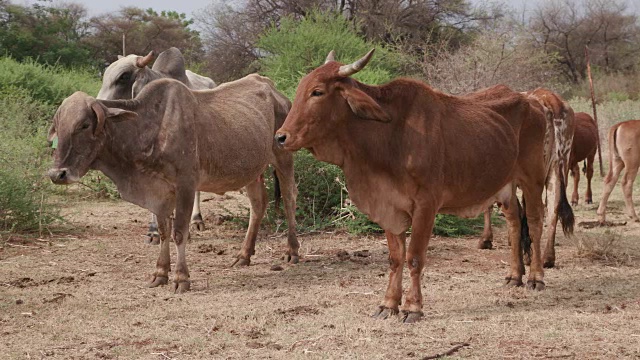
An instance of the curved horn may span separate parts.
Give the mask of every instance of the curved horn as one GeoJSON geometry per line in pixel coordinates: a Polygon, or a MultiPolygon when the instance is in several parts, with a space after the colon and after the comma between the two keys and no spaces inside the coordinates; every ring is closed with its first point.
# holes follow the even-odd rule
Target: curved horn
{"type": "Polygon", "coordinates": [[[96,101],[94,101],[91,105],[92,110],[94,111],[97,117],[97,123],[96,127],[94,131],[94,136],[96,136],[101,133],[104,127],[105,123],[105,119],[106,115],[103,107],[96,101]]]}
{"type": "Polygon", "coordinates": [[[335,51],[333,50],[331,50],[327,56],[325,61],[324,64],[326,64],[332,61],[335,61],[335,51]]]}
{"type": "Polygon", "coordinates": [[[154,56],[154,52],[152,51],[150,51],[146,56],[142,57],[138,57],[136,61],[136,66],[140,68],[144,68],[145,67],[153,60],[154,56]]]}
{"type": "Polygon", "coordinates": [[[373,48],[364,56],[360,59],[349,65],[344,65],[339,68],[338,75],[346,77],[354,74],[363,69],[365,65],[369,62],[376,48],[373,48]]]}

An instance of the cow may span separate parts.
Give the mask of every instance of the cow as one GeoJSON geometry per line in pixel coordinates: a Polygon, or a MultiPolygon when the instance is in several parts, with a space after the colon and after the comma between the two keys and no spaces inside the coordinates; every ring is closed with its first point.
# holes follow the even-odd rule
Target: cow
{"type": "Polygon", "coordinates": [[[583,170],[586,176],[587,182],[587,188],[585,194],[585,204],[592,204],[593,202],[591,183],[594,171],[593,165],[599,142],[598,127],[594,120],[589,114],[582,112],[576,112],[575,117],[576,125],[574,138],[569,165],[571,174],[574,178],[574,187],[571,199],[571,205],[578,205],[579,198],[578,187],[580,179],[580,173],[579,162],[584,161],[584,165],[583,170]]]}
{"type": "Polygon", "coordinates": [[[196,190],[219,193],[245,188],[251,204],[249,224],[245,239],[236,260],[241,265],[248,265],[253,254],[260,223],[267,207],[267,196],[262,175],[270,163],[279,175],[288,226],[288,242],[287,261],[297,262],[299,245],[296,237],[295,208],[296,189],[293,170],[293,154],[279,148],[274,141],[275,129],[282,124],[290,107],[290,101],[277,91],[268,78],[253,74],[210,90],[192,91],[177,80],[169,79],[156,80],[145,87],[137,97],[131,100],[98,100],[82,92],[77,92],[65,99],[55,114],[49,134],[50,141],[57,136],[58,144],[54,152],[54,164],[48,173],[53,183],[68,184],[78,181],[90,168],[101,171],[114,182],[123,199],[147,209],[157,215],[160,235],[160,252],[151,287],[167,284],[170,269],[169,236],[174,243],[178,254],[172,289],[178,294],[190,289],[189,274],[185,257],[185,247],[189,231],[189,219],[196,190]],[[175,208],[173,226],[170,217],[175,208]]]}
{"type": "Polygon", "coordinates": [[[555,146],[544,141],[547,132],[555,133],[553,127],[549,128],[540,104],[504,86],[497,86],[484,91],[485,97],[475,99],[444,94],[419,81],[411,79],[397,79],[380,86],[366,85],[350,77],[370,62],[374,49],[352,64],[343,65],[335,61],[334,52],[330,52],[325,63],[302,78],[298,86],[292,108],[283,125],[276,133],[276,141],[291,152],[305,147],[319,160],[337,165],[343,170],[350,198],[356,206],[384,229],[389,250],[390,278],[383,302],[372,316],[383,319],[398,314],[402,296],[402,275],[405,259],[410,271],[411,285],[402,308],[402,321],[409,324],[422,318],[423,299],[421,291],[421,276],[436,214],[445,213],[468,217],[476,216],[494,202],[499,202],[505,214],[512,243],[510,268],[505,282],[505,286],[521,286],[524,272],[521,242],[521,216],[516,198],[516,185],[522,188],[533,249],[527,288],[538,290],[544,289],[544,275],[540,255],[540,239],[542,231],[542,193],[546,178],[545,146],[555,146]],[[412,227],[411,240],[406,248],[406,231],[412,227]],[[492,109],[500,108],[504,116],[492,109]]]}
{"type": "MultiPolygon", "coordinates": [[[[151,81],[163,78],[171,78],[181,81],[191,89],[196,90],[202,90],[215,88],[216,84],[212,79],[197,74],[185,69],[185,60],[179,49],[172,47],[159,54],[151,69],[147,67],[154,60],[154,51],[149,52],[145,57],[132,54],[125,56],[118,56],[118,60],[109,65],[104,73],[102,86],[96,98],[105,100],[132,99],[151,81]]],[[[196,192],[194,202],[191,223],[193,227],[201,231],[205,229],[205,227],[200,208],[200,193],[196,192]]],[[[146,241],[151,244],[159,244],[159,236],[156,216],[152,213],[146,241]]]]}
{"type": "MultiPolygon", "coordinates": [[[[571,153],[576,125],[574,112],[570,105],[554,92],[544,88],[537,88],[524,94],[540,104],[546,117],[549,128],[553,128],[555,133],[547,132],[544,141],[549,143],[555,141],[555,147],[545,146],[546,151],[544,155],[547,166],[547,175],[545,183],[547,202],[551,201],[552,206],[546,206],[547,214],[545,218],[547,224],[545,237],[547,240],[543,257],[543,267],[550,268],[555,267],[555,241],[558,218],[560,212],[568,213],[571,209],[560,209],[557,205],[566,206],[560,199],[566,197],[566,187],[568,183],[568,174],[571,167],[571,153]],[[561,169],[557,172],[552,170],[553,162],[557,162],[556,166],[561,169]],[[555,155],[549,152],[555,148],[555,155]]],[[[493,236],[490,219],[492,206],[484,212],[484,231],[478,245],[480,249],[491,249],[493,236]]],[[[502,110],[498,107],[493,107],[496,112],[503,114],[502,110]]],[[[475,98],[480,95],[471,94],[467,97],[475,98]]],[[[525,264],[529,263],[530,259],[526,257],[525,264]]],[[[568,227],[572,226],[570,221],[568,227]]]]}
{"type": "Polygon", "coordinates": [[[637,175],[640,164],[640,120],[629,120],[617,124],[611,127],[608,134],[609,158],[609,170],[604,180],[604,188],[602,197],[597,211],[598,221],[602,224],[606,223],[606,206],[610,195],[616,184],[623,169],[625,169],[625,173],[622,181],[622,186],[627,215],[635,222],[640,221],[634,208],[632,196],[634,182],[637,175]]]}

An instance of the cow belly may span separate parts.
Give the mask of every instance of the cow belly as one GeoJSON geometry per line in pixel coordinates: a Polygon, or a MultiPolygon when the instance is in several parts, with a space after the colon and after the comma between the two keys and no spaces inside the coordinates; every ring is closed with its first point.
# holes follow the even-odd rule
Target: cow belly
{"type": "Polygon", "coordinates": [[[211,173],[205,172],[201,172],[198,190],[220,194],[230,191],[239,190],[248,184],[253,181],[259,181],[261,176],[268,165],[267,161],[256,164],[254,166],[243,169],[235,169],[238,171],[230,172],[220,172],[222,171],[211,173]]]}
{"type": "Polygon", "coordinates": [[[474,218],[486,210],[491,205],[497,202],[502,204],[507,207],[510,202],[512,194],[512,184],[510,183],[500,189],[500,191],[491,197],[477,204],[471,206],[455,208],[451,207],[444,207],[439,210],[439,213],[454,215],[466,218],[474,218]]]}

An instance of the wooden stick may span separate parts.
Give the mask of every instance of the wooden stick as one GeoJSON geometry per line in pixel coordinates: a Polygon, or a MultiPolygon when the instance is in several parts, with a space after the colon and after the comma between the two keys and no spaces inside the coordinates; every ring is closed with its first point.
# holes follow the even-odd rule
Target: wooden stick
{"type": "Polygon", "coordinates": [[[601,177],[604,177],[603,166],[602,162],[601,149],[601,145],[599,129],[597,117],[595,97],[594,89],[591,72],[590,60],[588,47],[589,46],[585,45],[585,54],[587,66],[587,72],[590,86],[591,100],[592,100],[593,116],[598,130],[597,133],[597,140],[598,144],[597,147],[598,151],[599,165],[600,173],[601,177]]]}
{"type": "Polygon", "coordinates": [[[460,349],[462,348],[471,345],[467,342],[463,343],[460,343],[456,345],[446,352],[428,356],[422,358],[422,360],[426,360],[437,359],[445,357],[451,355],[456,352],[460,349]]]}

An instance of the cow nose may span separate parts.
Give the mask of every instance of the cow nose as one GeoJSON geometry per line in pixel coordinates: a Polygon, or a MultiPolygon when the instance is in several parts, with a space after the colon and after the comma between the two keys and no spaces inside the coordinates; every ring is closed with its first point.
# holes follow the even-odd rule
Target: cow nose
{"type": "Polygon", "coordinates": [[[285,144],[287,137],[286,133],[277,133],[275,136],[275,141],[281,146],[283,146],[285,144]]]}
{"type": "Polygon", "coordinates": [[[61,168],[63,169],[53,169],[49,170],[49,176],[52,182],[57,184],[64,183],[67,179],[68,172],[66,168],[61,168]]]}

